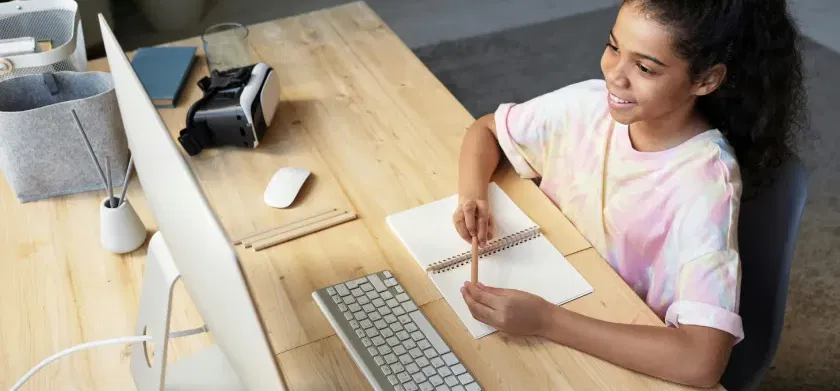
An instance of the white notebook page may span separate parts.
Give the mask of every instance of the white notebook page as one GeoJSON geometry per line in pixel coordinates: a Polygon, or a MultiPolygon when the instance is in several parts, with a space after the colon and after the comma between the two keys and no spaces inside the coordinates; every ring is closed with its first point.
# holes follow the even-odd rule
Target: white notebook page
{"type": "MultiPolygon", "coordinates": [[[[496,253],[482,257],[479,261],[479,281],[488,286],[523,290],[538,295],[555,304],[562,304],[592,292],[592,288],[549,241],[540,235],[535,238],[496,253]]],[[[424,270],[429,265],[470,250],[471,246],[458,235],[452,223],[452,215],[457,205],[457,195],[389,216],[387,221],[392,230],[424,270]]],[[[461,285],[470,279],[470,265],[466,264],[444,272],[427,274],[470,332],[476,339],[496,331],[473,318],[460,293],[461,285]]],[[[495,183],[491,183],[489,189],[489,199],[496,223],[495,238],[501,238],[536,226],[495,183]]]]}

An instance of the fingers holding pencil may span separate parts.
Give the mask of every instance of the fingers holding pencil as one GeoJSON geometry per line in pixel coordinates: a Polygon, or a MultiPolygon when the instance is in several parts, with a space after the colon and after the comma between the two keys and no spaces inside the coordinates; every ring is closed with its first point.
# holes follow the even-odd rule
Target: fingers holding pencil
{"type": "Polygon", "coordinates": [[[475,285],[478,281],[478,239],[477,235],[472,237],[471,270],[471,282],[475,285]]]}

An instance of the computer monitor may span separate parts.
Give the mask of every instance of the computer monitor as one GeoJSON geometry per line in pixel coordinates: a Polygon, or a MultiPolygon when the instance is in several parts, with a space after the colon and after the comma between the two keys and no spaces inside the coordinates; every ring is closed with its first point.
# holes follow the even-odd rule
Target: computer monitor
{"type": "Polygon", "coordinates": [[[159,257],[171,258],[181,275],[185,286],[220,350],[243,385],[252,390],[284,390],[285,387],[235,252],[230,241],[207,201],[202,191],[104,18],[100,14],[100,26],[126,134],[140,183],[168,251],[160,251],[159,257]]]}

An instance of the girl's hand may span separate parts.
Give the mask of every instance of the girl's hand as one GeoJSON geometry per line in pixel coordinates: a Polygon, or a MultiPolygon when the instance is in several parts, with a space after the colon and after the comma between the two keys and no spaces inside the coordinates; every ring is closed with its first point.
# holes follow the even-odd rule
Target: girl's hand
{"type": "Polygon", "coordinates": [[[557,307],[540,297],[523,291],[488,287],[480,283],[476,284],[465,282],[461,292],[474,318],[501,331],[511,334],[528,336],[543,335],[550,325],[551,315],[557,307]]]}
{"type": "Polygon", "coordinates": [[[489,202],[485,199],[471,198],[459,198],[459,206],[453,215],[453,222],[458,233],[464,240],[471,243],[474,236],[478,238],[479,246],[484,247],[493,236],[494,224],[493,216],[491,215],[489,202]]]}

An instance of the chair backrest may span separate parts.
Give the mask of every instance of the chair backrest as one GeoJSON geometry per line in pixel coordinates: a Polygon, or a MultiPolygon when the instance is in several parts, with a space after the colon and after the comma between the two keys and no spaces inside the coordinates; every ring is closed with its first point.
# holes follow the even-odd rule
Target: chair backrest
{"type": "MultiPolygon", "coordinates": [[[[794,155],[774,170],[774,176],[766,172],[761,179],[773,178],[772,185],[764,188],[753,198],[744,197],[739,218],[739,249],[742,262],[742,271],[740,309],[746,339],[734,347],[726,370],[720,382],[729,391],[753,390],[757,388],[772,363],[776,353],[783,326],[790,270],[799,226],[807,195],[807,172],[801,160],[794,155]]],[[[750,178],[744,177],[744,196],[753,190],[747,184],[753,182],[750,178]]]]}

